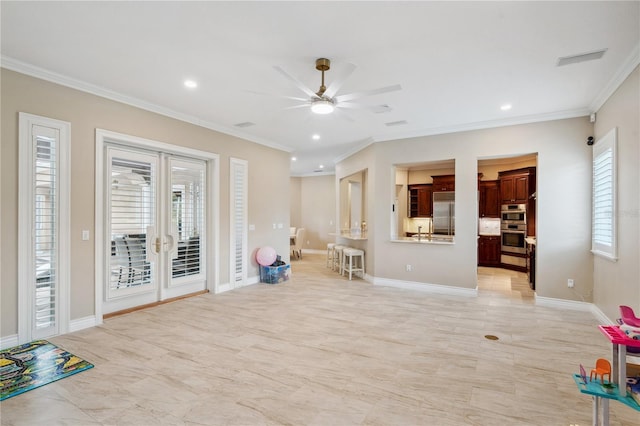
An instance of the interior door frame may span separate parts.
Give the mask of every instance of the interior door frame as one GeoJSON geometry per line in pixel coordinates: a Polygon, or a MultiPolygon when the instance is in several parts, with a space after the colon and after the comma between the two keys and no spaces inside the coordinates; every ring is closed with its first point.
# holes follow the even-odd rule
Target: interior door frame
{"type": "Polygon", "coordinates": [[[125,148],[135,148],[173,155],[195,158],[206,161],[206,237],[209,254],[214,253],[206,258],[206,289],[215,293],[219,285],[219,275],[220,267],[219,263],[220,207],[219,185],[220,179],[220,156],[217,154],[148,139],[96,128],[95,141],[95,227],[94,235],[95,249],[95,325],[103,324],[103,282],[107,265],[105,261],[105,225],[104,221],[105,149],[106,144],[119,145],[125,148]]]}

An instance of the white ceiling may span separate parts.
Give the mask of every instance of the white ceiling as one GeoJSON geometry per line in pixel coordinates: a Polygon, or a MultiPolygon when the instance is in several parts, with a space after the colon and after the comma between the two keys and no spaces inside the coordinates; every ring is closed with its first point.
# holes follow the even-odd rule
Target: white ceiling
{"type": "Polygon", "coordinates": [[[322,164],[326,173],[333,170],[335,161],[372,142],[494,126],[586,115],[598,108],[617,83],[638,62],[640,34],[640,2],[628,2],[324,2],[0,2],[2,66],[86,90],[291,152],[298,160],[291,163],[292,175],[311,174],[322,164]],[[349,63],[357,66],[337,94],[359,92],[400,83],[402,90],[360,99],[360,103],[389,106],[389,112],[377,113],[366,110],[347,110],[352,122],[342,115],[317,116],[306,108],[284,109],[298,102],[251,92],[298,97],[306,96],[273,68],[277,65],[315,91],[320,86],[320,73],[314,69],[316,58],[330,58],[333,66],[326,74],[327,86],[349,63]],[[557,58],[604,49],[608,49],[602,59],[557,67],[557,58]],[[199,87],[190,91],[182,85],[186,78],[197,80],[199,87]],[[508,112],[499,109],[505,102],[514,105],[508,112]],[[407,121],[405,125],[387,126],[385,122],[407,121]],[[236,123],[253,122],[251,127],[237,128],[236,123]],[[320,141],[311,140],[312,134],[320,134],[320,141]]]}

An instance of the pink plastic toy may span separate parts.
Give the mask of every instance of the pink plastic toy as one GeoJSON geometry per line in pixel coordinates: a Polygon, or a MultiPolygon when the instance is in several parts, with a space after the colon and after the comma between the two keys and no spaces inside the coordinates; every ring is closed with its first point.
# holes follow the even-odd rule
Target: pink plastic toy
{"type": "Polygon", "coordinates": [[[623,323],[630,326],[636,327],[640,327],[640,319],[635,316],[633,309],[627,306],[620,305],[621,318],[623,323]]]}

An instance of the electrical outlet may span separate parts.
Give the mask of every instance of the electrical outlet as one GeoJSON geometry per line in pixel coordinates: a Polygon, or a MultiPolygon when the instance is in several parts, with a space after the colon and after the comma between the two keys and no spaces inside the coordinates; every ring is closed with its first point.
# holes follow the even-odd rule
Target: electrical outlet
{"type": "Polygon", "coordinates": [[[568,288],[574,288],[574,281],[573,279],[569,279],[568,278],[567,283],[568,288]]]}
{"type": "Polygon", "coordinates": [[[411,272],[412,270],[412,265],[410,264],[406,264],[406,270],[407,272],[411,272]]]}

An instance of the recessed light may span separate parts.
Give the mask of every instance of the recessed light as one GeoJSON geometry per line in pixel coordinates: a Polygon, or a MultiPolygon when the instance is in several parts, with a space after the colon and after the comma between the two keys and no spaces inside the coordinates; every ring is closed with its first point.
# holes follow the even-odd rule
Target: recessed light
{"type": "Polygon", "coordinates": [[[320,169],[323,169],[324,167],[321,163],[319,166],[320,169]]]}
{"type": "Polygon", "coordinates": [[[316,134],[314,134],[313,136],[312,134],[312,139],[314,140],[318,140],[320,139],[320,135],[316,134]]]}
{"type": "Polygon", "coordinates": [[[507,111],[511,109],[512,107],[512,105],[510,104],[505,104],[500,107],[500,109],[503,111],[507,111]]]}
{"type": "Polygon", "coordinates": [[[297,158],[294,156],[292,156],[291,159],[291,161],[297,161],[297,158]]]}
{"type": "Polygon", "coordinates": [[[197,87],[198,85],[196,81],[187,79],[189,80],[185,80],[184,83],[185,87],[192,89],[197,87]]]}

